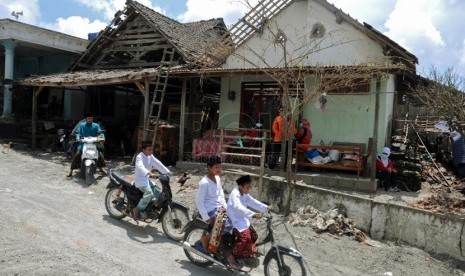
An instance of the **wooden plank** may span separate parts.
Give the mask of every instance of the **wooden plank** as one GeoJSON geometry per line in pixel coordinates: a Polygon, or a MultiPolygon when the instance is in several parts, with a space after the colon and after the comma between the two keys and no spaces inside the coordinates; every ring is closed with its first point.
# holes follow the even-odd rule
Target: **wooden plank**
{"type": "MultiPolygon", "coordinates": [[[[120,64],[116,65],[112,64],[106,64],[95,66],[93,67],[96,69],[122,69],[126,68],[143,67],[156,67],[160,66],[161,63],[159,62],[155,62],[133,61],[135,62],[130,62],[126,64],[120,64]]],[[[173,66],[178,64],[176,63],[173,66]]]]}
{"type": "Polygon", "coordinates": [[[148,38],[146,39],[128,40],[122,40],[114,42],[113,44],[115,47],[120,46],[124,46],[138,44],[159,44],[163,42],[166,43],[168,42],[163,38],[154,39],[152,38],[148,38]]]}
{"type": "MultiPolygon", "coordinates": [[[[224,129],[221,128],[220,130],[220,134],[219,147],[221,149],[224,142],[224,129]]],[[[221,160],[223,163],[224,161],[224,155],[222,150],[220,150],[221,160]]]]}
{"type": "Polygon", "coordinates": [[[145,98],[147,95],[145,88],[140,82],[137,81],[135,82],[134,83],[139,90],[145,98]]]}
{"type": "Polygon", "coordinates": [[[224,148],[237,149],[250,150],[261,151],[261,146],[260,148],[248,147],[247,147],[231,146],[227,144],[223,144],[225,145],[220,146],[224,148]]]}
{"type": "Polygon", "coordinates": [[[359,167],[353,167],[341,165],[335,165],[334,163],[320,164],[316,164],[309,162],[298,162],[298,166],[309,167],[319,168],[324,169],[346,170],[351,171],[359,171],[362,169],[359,167]]]}
{"type": "MultiPolygon", "coordinates": [[[[150,88],[149,79],[146,78],[144,81],[145,94],[144,101],[144,124],[148,129],[149,121],[149,110],[150,92],[150,88]]],[[[143,136],[145,141],[146,138],[147,140],[147,131],[144,131],[143,136]]]]}
{"type": "Polygon", "coordinates": [[[308,149],[332,149],[341,151],[345,152],[356,151],[361,151],[361,148],[357,146],[331,146],[317,145],[313,145],[297,144],[296,146],[296,150],[299,152],[304,152],[308,149]]]}
{"type": "Polygon", "coordinates": [[[157,31],[151,28],[146,28],[148,29],[132,29],[121,31],[119,37],[118,35],[118,39],[122,39],[145,38],[163,38],[163,36],[157,31]]]}
{"type": "Polygon", "coordinates": [[[245,157],[255,158],[259,158],[262,156],[260,155],[248,154],[234,153],[226,152],[222,152],[222,155],[236,156],[245,157]]]}
{"type": "Polygon", "coordinates": [[[148,35],[150,32],[150,36],[157,35],[159,35],[161,38],[161,34],[160,36],[157,31],[156,31],[151,27],[150,26],[146,28],[138,28],[121,30],[120,32],[120,36],[124,36],[139,35],[148,35]]]}
{"type": "Polygon", "coordinates": [[[183,81],[182,85],[181,100],[180,123],[179,146],[179,154],[178,159],[179,161],[183,161],[184,153],[184,149],[185,121],[186,105],[187,91],[187,79],[184,78],[183,81]]]}
{"type": "Polygon", "coordinates": [[[243,22],[255,31],[258,31],[259,29],[251,23],[245,19],[244,18],[240,20],[244,21],[243,22]]]}
{"type": "Polygon", "coordinates": [[[378,139],[379,115],[380,99],[381,81],[379,77],[376,82],[376,89],[375,94],[376,92],[375,103],[375,116],[374,120],[373,137],[373,146],[371,160],[371,162],[370,181],[374,182],[376,177],[376,161],[377,155],[378,139]]]}
{"type": "Polygon", "coordinates": [[[167,44],[160,44],[151,46],[131,47],[120,47],[108,49],[104,51],[105,53],[116,52],[122,52],[141,51],[153,51],[171,47],[171,45],[167,44]]]}
{"type": "Polygon", "coordinates": [[[37,128],[37,98],[40,94],[43,91],[44,87],[38,87],[34,89],[33,94],[32,114],[31,122],[32,124],[32,149],[35,150],[36,148],[37,128]]]}
{"type": "Polygon", "coordinates": [[[265,167],[266,149],[266,138],[267,134],[268,133],[264,132],[262,138],[261,156],[260,161],[260,167],[259,190],[259,195],[260,197],[263,193],[263,179],[265,167]]]}

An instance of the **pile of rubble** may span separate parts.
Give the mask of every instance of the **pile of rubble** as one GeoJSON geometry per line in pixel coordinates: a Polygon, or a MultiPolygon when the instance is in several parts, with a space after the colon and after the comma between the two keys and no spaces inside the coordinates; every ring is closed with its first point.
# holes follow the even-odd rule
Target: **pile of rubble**
{"type": "Polygon", "coordinates": [[[323,213],[310,205],[308,206],[299,208],[296,213],[292,213],[288,218],[289,223],[293,226],[298,227],[309,227],[313,228],[315,232],[319,233],[328,232],[335,235],[342,235],[353,236],[355,240],[372,246],[379,247],[380,244],[372,240],[362,231],[355,227],[355,222],[351,219],[347,218],[347,213],[346,209],[342,204],[324,213],[323,213]]]}
{"type": "Polygon", "coordinates": [[[441,163],[437,163],[434,165],[429,162],[423,162],[423,166],[424,168],[422,177],[426,186],[429,190],[430,196],[417,202],[414,206],[424,209],[441,213],[450,213],[462,215],[465,214],[465,180],[459,180],[451,171],[446,169],[441,163]]]}
{"type": "Polygon", "coordinates": [[[396,172],[396,183],[399,188],[403,190],[412,191],[417,191],[421,189],[421,176],[423,169],[422,165],[420,163],[423,157],[421,152],[422,148],[416,148],[411,144],[410,140],[406,138],[406,136],[395,135],[392,138],[393,143],[391,145],[391,158],[393,159],[396,172]]]}

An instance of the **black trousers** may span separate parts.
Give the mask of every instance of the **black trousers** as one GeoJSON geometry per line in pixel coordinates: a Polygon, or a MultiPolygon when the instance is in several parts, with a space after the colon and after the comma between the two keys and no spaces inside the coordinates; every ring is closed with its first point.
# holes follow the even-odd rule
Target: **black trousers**
{"type": "MultiPolygon", "coordinates": [[[[269,169],[273,169],[278,162],[281,155],[281,142],[275,142],[271,143],[271,154],[269,158],[268,165],[269,169]]],[[[286,171],[287,167],[288,146],[287,142],[286,141],[286,148],[285,152],[284,157],[281,157],[281,164],[284,164],[283,168],[282,166],[283,171],[286,171]]]]}
{"type": "Polygon", "coordinates": [[[392,172],[391,173],[387,171],[377,171],[376,176],[376,178],[383,182],[383,186],[385,191],[387,191],[391,188],[393,187],[394,181],[394,176],[392,172]]]}

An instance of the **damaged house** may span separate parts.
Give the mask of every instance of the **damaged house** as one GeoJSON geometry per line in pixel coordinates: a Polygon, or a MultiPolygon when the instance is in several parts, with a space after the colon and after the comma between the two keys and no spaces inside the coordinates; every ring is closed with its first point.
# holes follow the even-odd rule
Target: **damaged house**
{"type": "MultiPolygon", "coordinates": [[[[44,89],[63,88],[65,103],[71,106],[64,119],[79,120],[84,111],[91,111],[118,130],[127,130],[128,136],[108,129],[108,140],[129,136],[131,146],[146,138],[154,140],[157,155],[169,163],[179,160],[199,159],[215,154],[221,154],[233,149],[237,137],[244,137],[259,123],[270,145],[272,123],[282,105],[282,85],[273,77],[282,72],[300,74],[300,82],[290,89],[293,104],[301,106],[295,109],[295,126],[305,117],[310,122],[312,135],[311,144],[330,147],[341,147],[365,157],[358,159],[356,166],[337,163],[314,166],[318,168],[354,171],[358,174],[368,174],[367,169],[373,160],[374,154],[390,143],[393,121],[399,115],[409,83],[416,81],[415,65],[419,62],[414,55],[366,23],[360,23],[325,0],[294,1],[290,0],[262,1],[228,30],[221,18],[189,23],[181,23],[160,14],[135,1],[127,0],[125,9],[116,13],[110,25],[98,34],[68,73],[27,78],[17,82],[22,86],[33,87],[36,99],[44,89]],[[361,82],[353,81],[332,89],[318,91],[322,81],[331,82],[339,68],[364,68],[362,75],[371,70],[382,73],[382,78],[371,77],[361,82]],[[298,85],[303,91],[316,91],[310,102],[294,92],[298,85]],[[379,67],[379,60],[401,65],[396,69],[379,67]],[[220,141],[219,129],[229,130],[230,138],[226,141],[220,141]],[[230,144],[229,149],[221,149],[220,143],[230,144]]],[[[301,157],[296,161],[305,168],[310,164],[301,157]]],[[[33,127],[39,118],[33,116],[33,127]]]]}
{"type": "Polygon", "coordinates": [[[128,0],[123,11],[118,11],[110,24],[101,31],[71,68],[69,73],[32,77],[20,80],[18,84],[24,87],[32,87],[34,91],[33,114],[33,146],[36,147],[37,125],[37,100],[45,89],[58,88],[64,89],[64,101],[68,107],[68,113],[63,115],[65,120],[81,120],[83,112],[93,112],[95,117],[99,117],[106,123],[108,140],[118,147],[120,140],[125,139],[124,143],[134,145],[144,139],[152,139],[155,145],[155,153],[168,163],[176,161],[183,152],[184,139],[188,140],[197,132],[208,126],[207,118],[211,115],[215,116],[218,106],[220,83],[219,79],[207,78],[201,80],[197,77],[178,77],[172,74],[176,69],[203,68],[219,66],[221,61],[206,55],[206,48],[227,32],[222,18],[188,23],[180,23],[144,6],[136,1],[128,0]],[[179,129],[187,130],[179,135],[179,129]]]}

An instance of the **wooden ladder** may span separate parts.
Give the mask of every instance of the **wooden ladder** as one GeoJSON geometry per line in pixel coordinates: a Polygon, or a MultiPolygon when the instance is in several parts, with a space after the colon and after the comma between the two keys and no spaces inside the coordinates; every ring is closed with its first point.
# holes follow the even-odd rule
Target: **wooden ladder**
{"type": "Polygon", "coordinates": [[[152,145],[155,146],[157,134],[161,112],[163,105],[170,72],[174,57],[175,53],[175,48],[164,48],[162,58],[160,64],[156,81],[154,89],[152,93],[152,99],[149,114],[148,112],[148,117],[145,123],[145,138],[149,132],[153,133],[152,138],[152,145]],[[152,120],[155,126],[152,130],[150,127],[152,120]]]}

